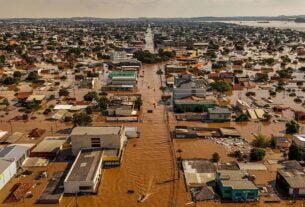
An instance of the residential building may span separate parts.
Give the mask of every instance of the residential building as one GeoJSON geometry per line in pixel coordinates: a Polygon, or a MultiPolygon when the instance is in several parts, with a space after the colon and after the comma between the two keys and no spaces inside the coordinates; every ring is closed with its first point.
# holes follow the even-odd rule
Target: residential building
{"type": "Polygon", "coordinates": [[[305,134],[294,134],[292,138],[293,142],[297,145],[303,147],[305,147],[305,134]]]}
{"type": "Polygon", "coordinates": [[[291,143],[289,139],[285,137],[281,136],[272,136],[272,140],[274,144],[274,147],[277,149],[287,149],[285,150],[289,149],[291,143]]]}
{"type": "Polygon", "coordinates": [[[14,162],[15,164],[17,169],[21,167],[25,159],[28,157],[30,149],[34,146],[30,144],[31,145],[9,145],[0,150],[0,159],[9,160],[15,161],[14,162]]]}
{"type": "Polygon", "coordinates": [[[231,119],[231,112],[228,108],[224,107],[217,107],[213,108],[209,108],[208,111],[208,119],[214,121],[230,121],[231,119]]]}
{"type": "Polygon", "coordinates": [[[193,96],[199,98],[205,98],[206,96],[206,91],[208,87],[209,84],[208,84],[207,80],[203,79],[197,79],[190,75],[180,75],[176,77],[175,78],[175,85],[173,91],[173,97],[176,101],[176,99],[181,99],[193,96]]]}
{"type": "Polygon", "coordinates": [[[62,147],[67,140],[67,137],[45,137],[35,148],[31,150],[30,155],[32,157],[44,157],[53,159],[54,158],[57,156],[62,148],[62,147]]]}
{"type": "Polygon", "coordinates": [[[7,184],[12,177],[16,174],[17,170],[16,163],[15,164],[14,159],[2,159],[1,157],[0,162],[0,190],[7,184]]]}
{"type": "Polygon", "coordinates": [[[110,85],[130,85],[135,86],[137,83],[137,72],[133,71],[114,71],[116,72],[111,72],[108,76],[110,85]]]}
{"type": "Polygon", "coordinates": [[[259,195],[259,190],[255,185],[249,178],[250,178],[249,174],[245,171],[241,170],[219,170],[216,174],[216,184],[218,189],[219,189],[221,197],[225,200],[240,201],[254,201],[258,199],[259,195]]]}
{"type": "Polygon", "coordinates": [[[296,197],[301,197],[305,196],[305,172],[302,166],[296,161],[287,161],[284,165],[285,167],[277,171],[276,182],[276,186],[282,194],[295,198],[296,197]]]}

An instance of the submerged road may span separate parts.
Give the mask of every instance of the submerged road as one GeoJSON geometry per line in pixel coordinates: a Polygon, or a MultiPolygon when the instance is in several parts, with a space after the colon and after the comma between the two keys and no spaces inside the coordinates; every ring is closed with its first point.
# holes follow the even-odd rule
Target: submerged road
{"type": "Polygon", "coordinates": [[[147,29],[147,31],[145,37],[145,44],[146,42],[144,49],[145,50],[147,50],[152,53],[155,53],[154,42],[154,36],[150,26],[147,29]]]}
{"type": "MultiPolygon", "coordinates": [[[[176,206],[176,185],[179,181],[176,181],[177,175],[175,153],[171,139],[167,122],[167,111],[165,106],[157,103],[161,100],[162,92],[160,89],[161,84],[160,77],[156,73],[159,68],[158,65],[144,65],[141,73],[145,76],[139,78],[138,88],[140,93],[142,94],[143,104],[142,108],[143,112],[140,118],[144,121],[137,123],[116,123],[94,122],[93,125],[98,126],[122,125],[133,126],[138,126],[140,130],[140,138],[133,139],[129,139],[125,150],[121,166],[117,168],[104,170],[99,190],[97,195],[87,196],[80,196],[78,199],[79,206],[103,206],[128,207],[132,206],[151,207],[171,207],[176,206]],[[137,202],[141,196],[144,196],[143,202],[137,202]],[[153,113],[148,113],[149,108],[153,110],[153,113]],[[127,193],[132,189],[135,193],[127,193]],[[153,106],[156,102],[156,107],[153,106]]],[[[73,202],[73,198],[63,197],[61,204],[63,206],[68,206],[73,202]]]]}

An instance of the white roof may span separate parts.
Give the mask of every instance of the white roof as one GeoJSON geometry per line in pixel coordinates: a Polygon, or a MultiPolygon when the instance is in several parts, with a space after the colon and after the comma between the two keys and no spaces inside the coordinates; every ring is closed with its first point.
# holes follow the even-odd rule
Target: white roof
{"type": "Polygon", "coordinates": [[[56,105],[54,108],[54,110],[62,110],[60,109],[68,110],[72,108],[74,106],[72,105],[56,105]]]}
{"type": "Polygon", "coordinates": [[[0,130],[0,139],[7,135],[8,133],[8,131],[4,131],[0,130]]]}
{"type": "Polygon", "coordinates": [[[294,137],[300,140],[300,141],[305,142],[305,134],[295,134],[294,137]]]}

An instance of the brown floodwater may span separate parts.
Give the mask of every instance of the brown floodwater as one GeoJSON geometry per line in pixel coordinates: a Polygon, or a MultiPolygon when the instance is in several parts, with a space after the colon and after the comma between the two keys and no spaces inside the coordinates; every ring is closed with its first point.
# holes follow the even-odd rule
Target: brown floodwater
{"type": "MultiPolygon", "coordinates": [[[[167,126],[167,119],[165,107],[161,104],[154,108],[153,104],[160,100],[162,93],[159,89],[161,84],[160,77],[155,73],[158,69],[158,65],[144,65],[145,74],[143,78],[139,78],[138,88],[143,98],[143,112],[140,118],[144,122],[125,124],[131,126],[138,126],[140,130],[140,138],[129,140],[123,156],[122,165],[117,168],[104,170],[102,178],[97,195],[91,195],[79,196],[77,200],[78,206],[86,206],[90,207],[94,206],[119,207],[144,206],[150,207],[169,206],[184,206],[191,201],[190,193],[186,191],[184,183],[183,174],[177,170],[175,161],[175,151],[181,148],[182,152],[176,154],[184,158],[211,158],[212,153],[216,151],[220,153],[221,160],[227,162],[233,159],[228,157],[225,147],[208,140],[196,139],[185,140],[187,139],[170,141],[170,130],[173,130],[176,125],[202,126],[213,127],[225,127],[232,126],[236,127],[243,137],[249,140],[253,139],[253,133],[261,132],[267,135],[282,133],[284,129],[284,123],[280,122],[276,123],[260,123],[256,122],[240,123],[233,122],[210,124],[195,122],[176,121],[173,113],[170,111],[168,117],[169,123],[167,126]],[[136,202],[141,195],[145,195],[146,199],[141,203],[136,202]],[[127,190],[134,190],[134,194],[128,194],[127,190]],[[147,113],[147,109],[153,109],[153,113],[147,113]]],[[[72,127],[59,122],[55,124],[47,121],[37,120],[28,122],[13,122],[13,130],[28,133],[32,128],[37,127],[47,129],[46,135],[56,134],[56,130],[72,127]]],[[[46,183],[44,180],[41,185],[33,190],[33,198],[27,199],[23,202],[0,204],[0,206],[33,206],[35,202],[46,183]]],[[[64,196],[59,205],[50,205],[52,206],[75,206],[75,198],[64,196]]],[[[199,206],[242,206],[245,204],[221,204],[218,202],[205,202],[196,204],[199,206]]],[[[284,201],[280,204],[247,204],[247,206],[286,206],[288,201],[284,201]]],[[[106,123],[103,121],[93,122],[93,126],[102,126],[121,125],[117,123],[106,123]]],[[[19,179],[15,179],[10,182],[5,191],[2,191],[1,202],[5,196],[4,193],[8,192],[8,189],[19,179]]],[[[10,130],[10,123],[1,121],[0,126],[2,130],[10,130]]],[[[266,179],[257,178],[263,183],[272,179],[272,175],[267,174],[266,179]]],[[[25,139],[18,141],[21,142],[37,143],[40,139],[36,140],[25,139]]],[[[54,165],[50,165],[48,169],[56,169],[54,165]]],[[[34,205],[39,207],[47,205],[34,205]]]]}

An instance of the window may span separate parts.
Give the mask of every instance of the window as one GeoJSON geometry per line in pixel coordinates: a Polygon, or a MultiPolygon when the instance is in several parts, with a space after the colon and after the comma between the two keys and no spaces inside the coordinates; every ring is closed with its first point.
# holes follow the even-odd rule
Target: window
{"type": "Polygon", "coordinates": [[[80,186],[79,189],[82,190],[91,190],[93,188],[90,186],[80,186]]]}
{"type": "Polygon", "coordinates": [[[229,194],[231,193],[231,190],[225,190],[224,193],[229,194]]]}
{"type": "Polygon", "coordinates": [[[100,138],[91,138],[91,147],[101,147],[100,138]]]}
{"type": "Polygon", "coordinates": [[[236,193],[236,197],[241,197],[242,195],[242,193],[236,193]]]}

